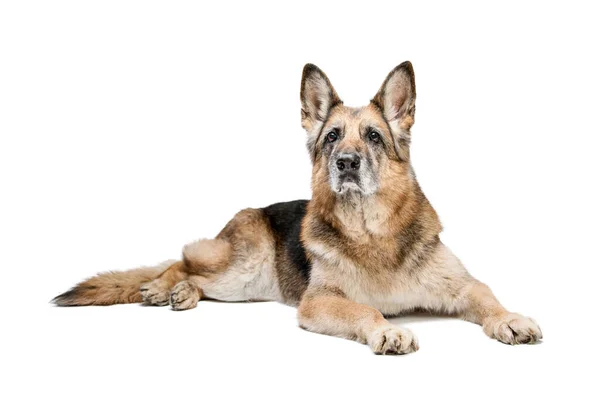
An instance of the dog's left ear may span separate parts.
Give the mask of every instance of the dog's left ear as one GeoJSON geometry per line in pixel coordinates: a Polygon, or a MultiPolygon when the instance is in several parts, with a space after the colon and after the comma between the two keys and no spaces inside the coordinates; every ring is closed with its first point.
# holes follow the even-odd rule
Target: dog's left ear
{"type": "Polygon", "coordinates": [[[342,103],[335,90],[326,75],[316,66],[312,64],[306,64],[303,70],[301,86],[301,111],[302,125],[308,134],[308,149],[312,152],[317,136],[326,120],[331,109],[336,105],[342,103]]]}
{"type": "Polygon", "coordinates": [[[375,97],[371,100],[373,104],[380,108],[391,129],[396,141],[409,143],[410,139],[410,129],[414,122],[416,91],[414,71],[411,63],[406,61],[395,68],[390,72],[375,97]]]}

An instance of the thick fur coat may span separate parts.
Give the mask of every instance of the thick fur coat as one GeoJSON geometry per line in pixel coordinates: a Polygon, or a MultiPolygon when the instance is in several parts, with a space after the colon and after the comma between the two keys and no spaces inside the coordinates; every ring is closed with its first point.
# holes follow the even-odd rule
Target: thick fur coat
{"type": "Polygon", "coordinates": [[[368,105],[358,108],[346,107],[324,73],[311,63],[304,67],[301,86],[301,107],[302,125],[307,133],[307,146],[312,162],[312,199],[275,204],[261,209],[246,209],[239,212],[214,239],[203,239],[184,246],[182,261],[168,262],[156,267],[101,274],[85,281],[53,300],[60,306],[99,305],[139,302],[160,306],[171,304],[176,311],[194,308],[200,299],[215,299],[223,301],[272,300],[297,306],[299,326],[311,331],[348,338],[367,344],[376,354],[404,354],[418,350],[418,338],[410,331],[391,324],[384,317],[418,309],[459,317],[481,325],[488,336],[509,344],[533,343],[543,338],[539,326],[531,319],[505,310],[486,285],[472,277],[457,258],[440,240],[441,225],[435,211],[421,190],[410,162],[410,130],[414,122],[416,95],[415,77],[411,62],[404,62],[392,70],[368,105]]]}

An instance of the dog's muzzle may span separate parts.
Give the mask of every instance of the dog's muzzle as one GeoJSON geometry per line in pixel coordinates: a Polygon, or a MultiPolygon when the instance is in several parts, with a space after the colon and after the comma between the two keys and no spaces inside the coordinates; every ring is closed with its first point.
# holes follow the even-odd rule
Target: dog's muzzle
{"type": "Polygon", "coordinates": [[[353,152],[351,153],[340,153],[335,159],[334,173],[335,177],[332,181],[334,190],[340,193],[344,193],[348,190],[361,190],[361,179],[360,175],[361,163],[361,158],[359,154],[353,152]]]}

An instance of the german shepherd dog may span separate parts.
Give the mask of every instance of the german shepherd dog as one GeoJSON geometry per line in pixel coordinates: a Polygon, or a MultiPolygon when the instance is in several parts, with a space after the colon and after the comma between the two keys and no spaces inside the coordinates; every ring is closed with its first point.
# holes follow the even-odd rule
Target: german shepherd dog
{"type": "Polygon", "coordinates": [[[409,147],[415,112],[416,89],[412,63],[404,62],[391,71],[370,103],[360,108],[345,107],[326,75],[313,64],[304,66],[301,85],[301,121],[307,133],[307,146],[312,162],[312,199],[274,204],[265,208],[240,210],[214,239],[202,239],[184,246],[181,260],[168,262],[155,267],[104,273],[86,280],[52,300],[60,306],[105,305],[140,302],[157,306],[171,305],[174,310],[193,309],[202,298],[226,301],[272,300],[298,307],[299,326],[310,331],[347,338],[366,344],[377,354],[407,354],[419,349],[417,338],[411,331],[391,324],[384,318],[415,310],[456,316],[481,325],[488,336],[508,344],[534,343],[542,338],[542,331],[533,319],[509,312],[500,304],[488,287],[471,276],[458,259],[440,240],[441,225],[437,215],[420,188],[411,165],[409,147]]]}

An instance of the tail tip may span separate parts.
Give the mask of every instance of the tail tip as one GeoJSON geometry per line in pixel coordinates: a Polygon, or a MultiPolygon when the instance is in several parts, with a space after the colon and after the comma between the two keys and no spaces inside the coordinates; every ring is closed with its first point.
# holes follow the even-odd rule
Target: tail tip
{"type": "Polygon", "coordinates": [[[78,288],[73,288],[53,298],[50,303],[60,307],[69,306],[73,306],[77,305],[78,293],[78,288]]]}

